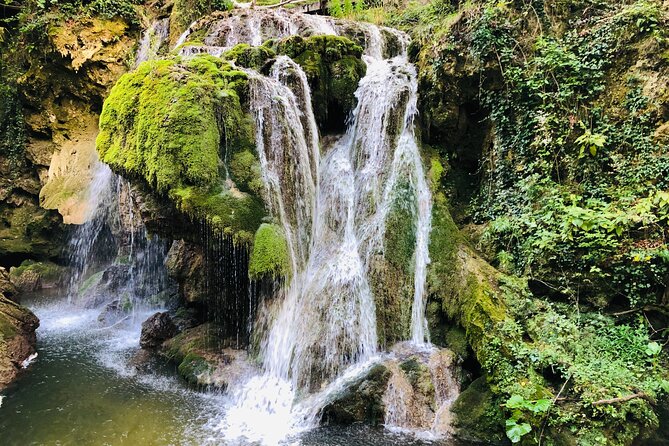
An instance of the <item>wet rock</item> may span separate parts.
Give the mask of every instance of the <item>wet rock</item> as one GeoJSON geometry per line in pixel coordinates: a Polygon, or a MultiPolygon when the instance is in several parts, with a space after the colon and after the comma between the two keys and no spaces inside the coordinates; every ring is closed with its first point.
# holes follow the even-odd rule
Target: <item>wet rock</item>
{"type": "Polygon", "coordinates": [[[236,348],[236,340],[222,337],[222,329],[211,323],[206,323],[184,331],[163,344],[162,355],[178,365],[179,374],[191,384],[225,389],[246,379],[258,370],[249,362],[247,352],[236,348]]]}
{"type": "Polygon", "coordinates": [[[186,302],[199,302],[204,301],[207,295],[206,280],[204,269],[204,253],[200,247],[182,240],[179,240],[174,242],[169,251],[166,262],[166,266],[171,277],[175,279],[179,284],[179,292],[186,302]]]}
{"type": "Polygon", "coordinates": [[[164,312],[162,313],[158,312],[147,319],[142,325],[140,340],[140,345],[142,349],[147,349],[159,347],[165,341],[171,338],[177,334],[177,328],[168,313],[164,312]]]}
{"type": "Polygon", "coordinates": [[[128,365],[138,372],[146,373],[150,373],[152,371],[155,361],[155,355],[149,350],[139,349],[141,350],[136,351],[128,361],[128,365]]]}
{"type": "Polygon", "coordinates": [[[173,317],[173,321],[177,327],[180,332],[196,327],[200,322],[197,316],[197,310],[192,308],[188,308],[180,307],[175,313],[173,317]]]}
{"type": "Polygon", "coordinates": [[[460,372],[455,360],[455,355],[451,350],[424,346],[417,347],[410,343],[400,343],[393,348],[396,359],[387,361],[387,365],[392,374],[383,397],[385,412],[384,425],[410,431],[430,433],[440,437],[449,435],[453,433],[451,406],[459,394],[460,386],[460,372]]]}
{"type": "Polygon", "coordinates": [[[332,424],[348,424],[356,422],[364,422],[372,424],[382,424],[384,420],[385,409],[383,401],[383,396],[392,373],[386,365],[378,364],[371,368],[367,374],[353,381],[333,397],[333,401],[323,409],[323,421],[332,424]]]}
{"type": "Polygon", "coordinates": [[[34,353],[36,340],[35,331],[39,325],[39,319],[28,309],[19,305],[0,294],[0,389],[15,379],[22,367],[22,363],[34,353]]]}
{"type": "Polygon", "coordinates": [[[4,295],[7,298],[16,301],[17,297],[18,291],[14,284],[10,280],[10,276],[6,269],[0,266],[0,294],[4,295]]]}
{"type": "Polygon", "coordinates": [[[123,308],[123,303],[119,300],[115,300],[105,306],[101,313],[98,317],[98,322],[106,326],[110,326],[115,324],[119,322],[128,316],[128,312],[123,308]]]}
{"type": "Polygon", "coordinates": [[[84,281],[80,287],[78,292],[80,302],[87,308],[95,308],[111,300],[116,298],[124,292],[128,283],[130,265],[113,265],[102,271],[97,272],[84,281]]]}
{"type": "Polygon", "coordinates": [[[42,289],[49,288],[53,288],[61,284],[63,278],[65,273],[65,268],[56,264],[49,262],[36,262],[27,260],[17,267],[10,268],[10,280],[20,292],[33,292],[42,289]]]}

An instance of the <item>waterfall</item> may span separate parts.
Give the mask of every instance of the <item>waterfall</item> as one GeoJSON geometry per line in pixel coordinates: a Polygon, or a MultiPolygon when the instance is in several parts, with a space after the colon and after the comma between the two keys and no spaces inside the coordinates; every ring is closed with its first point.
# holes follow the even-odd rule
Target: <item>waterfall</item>
{"type": "Polygon", "coordinates": [[[167,39],[169,35],[169,18],[165,18],[153,22],[143,33],[141,38],[136,56],[135,67],[136,67],[142,62],[154,58],[158,53],[162,45],[167,39]]]}
{"type": "MultiPolygon", "coordinates": [[[[167,251],[165,242],[156,237],[149,238],[142,220],[136,209],[130,182],[115,173],[104,163],[96,161],[86,195],[86,213],[85,222],[73,230],[69,245],[69,262],[72,267],[68,291],[68,301],[73,304],[73,298],[77,297],[81,286],[92,273],[115,265],[124,276],[124,284],[122,291],[134,305],[136,296],[148,297],[156,294],[167,286],[167,275],[163,264],[167,251]]],[[[156,21],[144,31],[136,58],[136,64],[156,57],[159,49],[168,36],[169,22],[167,18],[156,21]]]]}
{"type": "MultiPolygon", "coordinates": [[[[356,92],[358,102],[350,118],[347,132],[327,148],[318,135],[307,78],[301,67],[286,56],[279,56],[266,75],[249,70],[251,110],[255,118],[257,148],[269,212],[283,230],[291,262],[291,273],[273,297],[262,303],[255,330],[261,331],[260,354],[263,372],[234,390],[220,429],[230,439],[244,438],[252,442],[275,443],[318,422],[318,414],[333,393],[379,358],[373,285],[373,257],[384,255],[384,236],[389,216],[397,202],[410,209],[417,239],[412,260],[414,296],[410,330],[412,342],[422,345],[428,337],[425,315],[425,286],[431,218],[431,198],[414,129],[417,108],[417,73],[407,56],[408,38],[401,33],[366,24],[361,26],[366,44],[364,55],[367,71],[356,92]],[[388,34],[399,42],[400,54],[385,60],[388,34]]],[[[198,21],[184,35],[206,28],[203,48],[182,50],[181,54],[216,53],[239,42],[259,46],[265,39],[296,34],[346,34],[344,26],[328,18],[282,12],[249,11],[214,22],[198,21]]]]}

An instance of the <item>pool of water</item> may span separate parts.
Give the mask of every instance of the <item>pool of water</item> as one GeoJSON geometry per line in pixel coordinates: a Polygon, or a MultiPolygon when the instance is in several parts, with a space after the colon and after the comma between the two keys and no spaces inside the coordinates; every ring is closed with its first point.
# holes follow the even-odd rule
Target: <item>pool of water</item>
{"type": "MultiPolygon", "coordinates": [[[[15,384],[3,391],[0,409],[0,443],[5,446],[50,445],[114,445],[142,446],[189,445],[245,445],[239,439],[232,443],[224,440],[225,433],[213,428],[224,415],[222,411],[226,404],[226,396],[222,393],[197,391],[188,387],[179,379],[174,368],[155,358],[142,357],[138,344],[141,322],[154,311],[139,312],[130,320],[111,328],[101,328],[96,319],[100,311],[76,309],[63,303],[53,304],[53,298],[34,297],[25,303],[34,310],[42,322],[38,332],[38,356],[15,384]]],[[[427,442],[365,426],[323,427],[302,434],[287,444],[294,445],[320,445],[324,446],[365,445],[372,446],[433,444],[455,446],[453,442],[427,442]]]]}

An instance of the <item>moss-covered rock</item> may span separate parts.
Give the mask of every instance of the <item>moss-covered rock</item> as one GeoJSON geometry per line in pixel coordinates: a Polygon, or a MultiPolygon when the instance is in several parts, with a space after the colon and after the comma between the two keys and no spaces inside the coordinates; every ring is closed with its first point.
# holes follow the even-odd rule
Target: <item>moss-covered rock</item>
{"type": "Polygon", "coordinates": [[[220,57],[235,63],[235,65],[260,71],[267,62],[277,55],[272,48],[264,45],[255,47],[248,44],[239,44],[227,51],[220,57]]]}
{"type": "Polygon", "coordinates": [[[289,277],[291,273],[291,262],[286,239],[282,229],[277,224],[269,224],[263,223],[258,229],[255,235],[249,266],[249,277],[256,279],[260,279],[264,277],[289,277]]]}
{"type": "Polygon", "coordinates": [[[253,373],[252,365],[248,362],[246,352],[233,348],[236,341],[223,339],[222,332],[219,327],[212,323],[208,323],[187,329],[163,343],[161,354],[178,365],[178,373],[192,385],[211,386],[225,389],[231,381],[236,381],[253,373]]]}
{"type": "Polygon", "coordinates": [[[491,392],[485,377],[479,377],[466,388],[458,397],[451,407],[451,411],[455,414],[453,425],[456,430],[456,435],[460,438],[471,441],[479,441],[495,443],[505,443],[506,437],[503,433],[504,415],[500,407],[501,400],[491,392]]]}
{"type": "MultiPolygon", "coordinates": [[[[102,160],[118,171],[143,179],[159,193],[166,194],[180,210],[193,217],[205,219],[215,228],[231,233],[236,240],[249,242],[264,214],[264,206],[259,198],[225,183],[226,162],[230,156],[238,166],[247,159],[235,154],[242,152],[251,153],[254,147],[253,121],[241,103],[247,87],[246,73],[234,69],[229,63],[210,56],[201,56],[188,59],[173,58],[142,63],[137,70],[122,77],[107,99],[100,119],[100,133],[97,139],[97,147],[102,160]]],[[[236,168],[232,173],[239,176],[244,189],[258,191],[257,177],[252,178],[254,172],[241,172],[236,168]]]]}
{"type": "Polygon", "coordinates": [[[344,129],[346,118],[357,102],[354,94],[360,80],[366,72],[366,67],[361,58],[363,48],[347,38],[329,35],[308,37],[294,36],[272,43],[274,50],[279,54],[284,54],[290,57],[304,69],[310,83],[315,116],[320,128],[326,131],[340,131],[344,129]]]}
{"type": "Polygon", "coordinates": [[[59,265],[49,262],[37,262],[26,260],[18,267],[14,267],[10,268],[10,277],[12,282],[20,292],[29,292],[44,288],[50,288],[58,285],[62,280],[65,273],[65,268],[59,265]]]}

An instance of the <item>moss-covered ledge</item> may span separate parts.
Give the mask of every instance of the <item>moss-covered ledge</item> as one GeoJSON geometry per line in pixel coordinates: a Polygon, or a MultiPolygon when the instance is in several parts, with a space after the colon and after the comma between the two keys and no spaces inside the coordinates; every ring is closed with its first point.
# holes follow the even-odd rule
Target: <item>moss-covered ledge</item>
{"type": "Polygon", "coordinates": [[[181,211],[195,218],[205,219],[217,229],[231,234],[236,241],[250,242],[265,212],[263,203],[258,194],[259,170],[252,167],[256,163],[253,121],[243,102],[247,89],[247,75],[221,59],[205,55],[186,59],[176,57],[143,63],[134,71],[123,76],[112,90],[104,105],[100,120],[100,131],[96,143],[100,158],[118,172],[146,181],[156,192],[170,198],[181,211]],[[245,162],[250,169],[228,170],[226,164],[229,159],[245,162]]]}
{"type": "Polygon", "coordinates": [[[293,36],[274,42],[267,43],[278,54],[286,54],[302,67],[308,77],[312,92],[312,100],[315,116],[321,130],[328,131],[344,131],[347,116],[355,107],[357,103],[355,95],[359,82],[366,73],[366,66],[362,60],[363,49],[351,40],[345,37],[326,35],[307,37],[293,36]]]}

